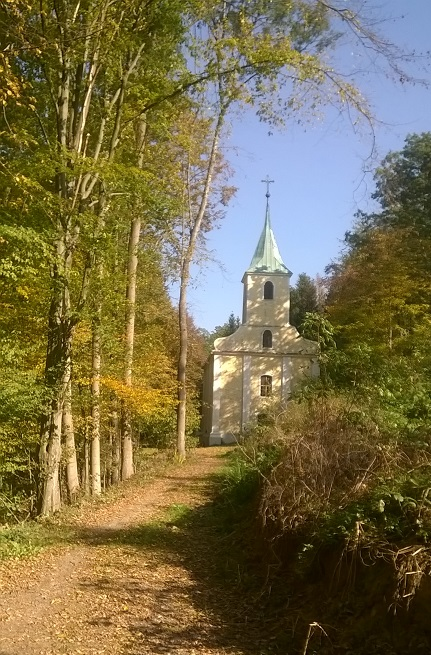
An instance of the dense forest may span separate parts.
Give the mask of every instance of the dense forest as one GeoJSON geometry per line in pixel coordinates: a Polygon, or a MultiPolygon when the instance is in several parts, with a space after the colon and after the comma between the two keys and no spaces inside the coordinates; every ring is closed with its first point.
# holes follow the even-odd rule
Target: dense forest
{"type": "MultiPolygon", "coordinates": [[[[221,149],[232,108],[250,108],[275,127],[329,105],[347,111],[352,121],[372,125],[369,105],[335,56],[339,37],[352,38],[355,48],[372,48],[387,73],[405,79],[397,49],[374,32],[370,21],[342,4],[299,0],[289,3],[267,0],[210,2],[80,0],[40,1],[9,0],[0,8],[0,140],[0,511],[2,519],[51,514],[83,493],[98,495],[109,485],[129,478],[139,464],[138,445],[170,447],[184,458],[187,439],[195,436],[199,422],[200,374],[209,345],[186,311],[191,264],[205,259],[205,236],[222,217],[233,192],[229,168],[221,149]],[[166,290],[173,280],[181,291],[175,307],[166,290]]],[[[301,277],[294,291],[295,323],[302,332],[319,340],[322,351],[322,387],[303,389],[303,395],[325,393],[330,385],[354,391],[374,402],[392,430],[402,429],[419,443],[428,415],[430,361],[426,346],[429,332],[427,176],[429,136],[411,137],[402,153],[389,155],[377,173],[376,199],[381,208],[372,215],[359,215],[354,229],[347,235],[345,255],[328,270],[326,307],[320,282],[314,301],[306,275],[301,277]]],[[[238,320],[233,315],[216,337],[236,326],[238,320]]]]}

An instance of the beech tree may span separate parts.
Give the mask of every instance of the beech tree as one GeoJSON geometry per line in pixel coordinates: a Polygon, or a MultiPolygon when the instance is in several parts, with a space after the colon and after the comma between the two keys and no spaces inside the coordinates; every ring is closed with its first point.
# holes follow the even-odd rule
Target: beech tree
{"type": "MultiPolygon", "coordinates": [[[[174,246],[178,260],[179,297],[178,308],[179,330],[179,348],[177,372],[178,390],[177,429],[177,452],[181,458],[186,455],[187,366],[188,344],[187,290],[190,278],[190,267],[196,255],[198,242],[213,226],[214,218],[214,207],[211,207],[211,201],[214,197],[215,178],[220,176],[221,172],[219,145],[226,110],[222,109],[213,121],[201,118],[198,112],[190,114],[185,126],[188,139],[182,145],[182,202],[174,246]]],[[[226,198],[226,187],[222,197],[226,198]]]]}
{"type": "Polygon", "coordinates": [[[179,386],[177,432],[177,449],[180,456],[185,456],[185,433],[187,342],[186,296],[190,267],[209,198],[221,133],[229,111],[235,103],[253,106],[261,118],[274,124],[283,124],[287,117],[308,106],[312,108],[328,103],[349,111],[353,121],[364,119],[370,123],[372,118],[368,104],[354,83],[328,62],[327,56],[340,35],[335,29],[342,25],[364,49],[370,47],[381,56],[393,73],[400,74],[397,54],[392,45],[378,36],[360,13],[337,2],[330,4],[324,1],[283,3],[269,0],[257,0],[246,2],[241,1],[200,6],[199,21],[202,37],[193,41],[190,48],[198,78],[205,81],[208,97],[212,99],[214,118],[213,139],[207,163],[207,172],[199,206],[193,219],[188,242],[181,256],[179,313],[180,327],[180,351],[178,365],[178,382],[179,386]]]}
{"type": "MultiPolygon", "coordinates": [[[[159,43],[163,42],[165,60],[157,63],[159,72],[172,64],[177,52],[179,37],[183,28],[174,2],[169,3],[169,22],[161,5],[129,3],[126,8],[107,2],[84,4],[66,1],[60,5],[43,2],[37,9],[30,5],[23,8],[22,29],[16,30],[12,13],[8,24],[9,36],[20,44],[19,55],[15,58],[14,65],[17,71],[24,63],[32,84],[33,106],[27,96],[27,112],[33,138],[40,144],[39,157],[47,159],[49,172],[39,182],[49,215],[53,258],[51,269],[52,289],[48,321],[48,346],[46,362],[46,382],[52,397],[51,403],[41,422],[40,468],[41,472],[40,509],[43,514],[57,510],[60,503],[58,478],[64,403],[70,392],[71,358],[73,335],[87,299],[91,274],[97,264],[97,251],[91,250],[81,269],[81,283],[73,285],[74,254],[79,246],[82,233],[88,230],[97,237],[102,232],[111,193],[120,182],[118,174],[114,184],[106,181],[123,141],[123,132],[133,128],[130,113],[135,102],[135,114],[140,113],[136,103],[142,104],[135,91],[131,92],[132,83],[144,63],[154,62],[159,50],[159,43]],[[166,35],[171,46],[171,54],[166,54],[166,35]]],[[[9,131],[14,134],[15,122],[9,118],[9,131]]]]}

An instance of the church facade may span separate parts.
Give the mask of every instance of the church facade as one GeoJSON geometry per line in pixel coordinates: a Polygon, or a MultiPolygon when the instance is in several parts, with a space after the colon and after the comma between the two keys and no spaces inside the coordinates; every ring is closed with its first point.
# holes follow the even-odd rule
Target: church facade
{"type": "Polygon", "coordinates": [[[282,261],[271,226],[267,192],[267,203],[264,227],[250,265],[244,274],[242,281],[244,286],[242,324],[232,335],[215,340],[213,350],[204,369],[202,424],[201,440],[204,445],[216,445],[233,443],[248,423],[255,420],[271,399],[287,400],[295,384],[304,376],[319,376],[317,343],[301,337],[295,328],[289,324],[290,295],[290,278],[292,274],[282,261]]]}

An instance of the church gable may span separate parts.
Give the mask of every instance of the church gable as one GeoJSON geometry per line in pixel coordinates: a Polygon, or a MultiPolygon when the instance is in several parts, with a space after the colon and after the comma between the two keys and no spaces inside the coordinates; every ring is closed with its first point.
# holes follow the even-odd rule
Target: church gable
{"type": "Polygon", "coordinates": [[[213,353],[244,352],[250,353],[257,352],[270,352],[282,354],[301,354],[318,355],[318,346],[316,342],[301,337],[295,327],[290,325],[281,327],[277,326],[258,326],[242,325],[231,335],[217,339],[215,339],[213,353]]]}

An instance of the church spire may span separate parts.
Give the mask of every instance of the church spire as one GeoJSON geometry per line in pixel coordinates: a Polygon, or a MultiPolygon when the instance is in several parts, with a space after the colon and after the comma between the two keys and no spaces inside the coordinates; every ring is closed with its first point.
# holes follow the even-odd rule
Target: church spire
{"type": "Polygon", "coordinates": [[[269,184],[274,182],[267,177],[263,182],[267,184],[266,199],[267,197],[265,220],[263,229],[250,265],[246,273],[284,273],[290,276],[291,273],[282,260],[272,229],[270,219],[269,200],[270,196],[269,189],[269,184]]]}

